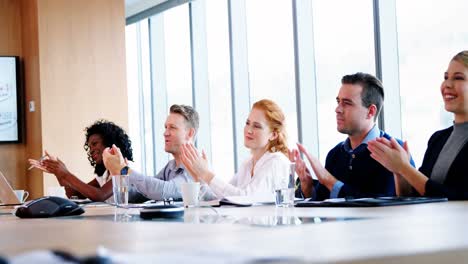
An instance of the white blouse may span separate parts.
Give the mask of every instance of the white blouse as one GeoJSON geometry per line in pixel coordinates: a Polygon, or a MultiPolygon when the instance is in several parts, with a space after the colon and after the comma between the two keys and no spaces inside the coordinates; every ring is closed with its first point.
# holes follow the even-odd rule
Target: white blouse
{"type": "Polygon", "coordinates": [[[106,170],[103,174],[102,176],[99,176],[95,174],[95,178],[97,181],[100,187],[101,187],[110,180],[111,180],[111,178],[108,171],[106,170]]]}
{"type": "MultiPolygon", "coordinates": [[[[99,175],[95,174],[95,179],[96,179],[98,183],[101,188],[109,181],[111,181],[112,177],[110,176],[108,171],[106,170],[103,174],[102,176],[97,176],[99,175]]],[[[114,199],[112,194],[109,198],[104,201],[104,202],[109,203],[114,203],[114,199]]]]}
{"type": "Polygon", "coordinates": [[[282,182],[287,182],[289,175],[290,161],[283,153],[279,152],[272,153],[267,151],[256,163],[252,177],[251,174],[253,163],[252,157],[246,161],[245,161],[234,176],[229,183],[227,183],[215,176],[211,181],[209,185],[212,191],[220,198],[227,196],[249,196],[255,194],[273,194],[275,187],[279,186],[282,182]]]}

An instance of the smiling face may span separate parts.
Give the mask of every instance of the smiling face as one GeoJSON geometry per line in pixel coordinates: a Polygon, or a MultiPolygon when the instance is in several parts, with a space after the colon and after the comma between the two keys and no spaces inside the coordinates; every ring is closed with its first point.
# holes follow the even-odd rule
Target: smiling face
{"type": "Polygon", "coordinates": [[[89,153],[92,158],[95,162],[97,164],[102,164],[102,155],[103,151],[106,147],[100,134],[93,134],[91,135],[90,135],[87,143],[89,147],[89,153]]]}
{"type": "Polygon", "coordinates": [[[449,65],[447,70],[444,75],[444,80],[441,85],[441,91],[446,111],[454,113],[455,117],[455,122],[459,123],[468,121],[468,68],[462,63],[456,60],[452,60],[449,65]]]}
{"type": "Polygon", "coordinates": [[[369,122],[373,122],[373,114],[371,117],[369,114],[369,109],[365,107],[362,103],[361,94],[363,89],[361,85],[357,84],[343,84],[336,99],[337,101],[337,106],[335,110],[336,113],[337,129],[340,133],[348,134],[350,136],[358,134],[365,130],[369,127],[369,122]]]}
{"type": "Polygon", "coordinates": [[[179,114],[175,113],[170,113],[166,120],[165,127],[164,137],[165,141],[165,151],[174,155],[177,155],[179,152],[180,146],[185,143],[190,142],[194,134],[192,130],[194,130],[193,128],[189,128],[183,116],[179,114]]]}
{"type": "Polygon", "coordinates": [[[244,145],[252,151],[256,151],[260,150],[262,151],[266,150],[269,140],[272,140],[274,138],[274,134],[271,130],[268,124],[267,120],[263,111],[255,108],[253,108],[250,113],[245,125],[244,130],[244,145]]]}

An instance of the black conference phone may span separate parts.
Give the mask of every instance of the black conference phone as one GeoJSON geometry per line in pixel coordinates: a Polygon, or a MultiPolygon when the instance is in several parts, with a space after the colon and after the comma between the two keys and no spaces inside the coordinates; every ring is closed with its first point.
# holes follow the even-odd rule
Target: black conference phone
{"type": "Polygon", "coordinates": [[[46,196],[28,202],[23,205],[18,207],[15,213],[16,216],[22,218],[42,218],[64,216],[80,215],[84,213],[84,209],[74,202],[64,198],[53,196],[46,196]]]}
{"type": "Polygon", "coordinates": [[[140,211],[140,217],[143,219],[164,218],[180,218],[184,216],[184,208],[180,206],[172,205],[158,205],[154,206],[146,207],[140,211]]]}

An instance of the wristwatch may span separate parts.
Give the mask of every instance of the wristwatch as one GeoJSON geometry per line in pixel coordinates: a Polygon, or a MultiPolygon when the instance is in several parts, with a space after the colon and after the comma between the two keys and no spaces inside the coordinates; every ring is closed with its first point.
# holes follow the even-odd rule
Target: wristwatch
{"type": "Polygon", "coordinates": [[[124,166],[120,171],[120,175],[127,175],[128,173],[129,167],[128,166],[124,166]]]}

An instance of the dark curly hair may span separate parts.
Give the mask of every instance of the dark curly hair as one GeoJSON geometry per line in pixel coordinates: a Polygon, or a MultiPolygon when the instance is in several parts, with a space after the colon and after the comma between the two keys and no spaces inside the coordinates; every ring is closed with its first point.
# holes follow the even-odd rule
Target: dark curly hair
{"type": "Polygon", "coordinates": [[[94,172],[99,176],[102,176],[106,169],[103,164],[96,164],[92,157],[88,143],[90,136],[95,134],[100,135],[103,141],[103,145],[106,147],[111,147],[114,143],[121,151],[123,157],[129,159],[127,160],[133,161],[133,151],[131,145],[131,141],[128,136],[123,129],[112,122],[102,119],[98,120],[90,126],[85,128],[84,131],[86,132],[85,137],[86,139],[83,147],[87,153],[88,159],[93,167],[95,168],[94,172]]]}

